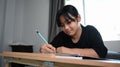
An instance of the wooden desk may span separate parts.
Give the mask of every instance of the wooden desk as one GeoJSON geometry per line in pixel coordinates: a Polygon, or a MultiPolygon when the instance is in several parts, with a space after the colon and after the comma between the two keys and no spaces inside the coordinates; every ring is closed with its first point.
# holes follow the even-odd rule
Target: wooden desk
{"type": "Polygon", "coordinates": [[[96,60],[90,60],[80,59],[82,60],[78,59],[67,59],[63,58],[65,59],[61,58],[57,58],[56,59],[55,54],[50,54],[36,53],[28,53],[14,52],[4,52],[0,54],[0,56],[3,56],[5,60],[6,64],[5,67],[10,67],[10,63],[16,63],[30,65],[40,67],[47,67],[43,65],[44,61],[48,61],[53,62],[55,67],[120,67],[120,63],[113,63],[103,62],[96,60]]]}

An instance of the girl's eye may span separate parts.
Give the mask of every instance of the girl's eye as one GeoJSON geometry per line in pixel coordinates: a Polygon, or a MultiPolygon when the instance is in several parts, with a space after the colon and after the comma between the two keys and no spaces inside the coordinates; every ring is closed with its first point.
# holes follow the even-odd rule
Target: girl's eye
{"type": "Polygon", "coordinates": [[[72,22],[70,21],[71,22],[66,22],[66,24],[70,24],[72,22]]]}
{"type": "Polygon", "coordinates": [[[68,21],[67,19],[67,23],[69,23],[73,21],[69,19],[68,21]]]}

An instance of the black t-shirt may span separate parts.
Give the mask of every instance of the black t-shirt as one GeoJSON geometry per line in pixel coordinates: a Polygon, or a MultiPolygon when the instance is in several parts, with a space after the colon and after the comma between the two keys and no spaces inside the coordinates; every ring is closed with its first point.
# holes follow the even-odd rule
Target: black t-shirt
{"type": "Polygon", "coordinates": [[[87,48],[91,48],[95,50],[99,56],[101,58],[105,58],[105,57],[107,53],[107,49],[104,45],[103,41],[100,34],[95,27],[89,25],[85,27],[81,25],[82,31],[82,33],[80,38],[78,42],[77,43],[73,43],[73,42],[70,36],[69,36],[62,31],[55,37],[51,43],[55,48],[62,46],[69,48],[84,48],[82,49],[87,48]]]}

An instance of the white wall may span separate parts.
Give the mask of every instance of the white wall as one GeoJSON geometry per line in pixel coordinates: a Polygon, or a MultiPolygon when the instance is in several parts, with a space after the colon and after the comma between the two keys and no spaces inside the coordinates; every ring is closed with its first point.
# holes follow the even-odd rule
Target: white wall
{"type": "MultiPolygon", "coordinates": [[[[34,49],[34,52],[39,52],[39,48],[40,46],[43,42],[36,34],[35,30],[37,29],[42,33],[44,37],[48,40],[48,23],[49,17],[48,19],[49,15],[49,0],[0,0],[0,54],[3,51],[11,51],[11,48],[9,47],[10,43],[15,42],[13,43],[18,42],[24,42],[22,43],[33,45],[34,49]]],[[[0,59],[0,65],[1,65],[0,67],[4,67],[1,60],[1,56],[0,59]]]]}
{"type": "Polygon", "coordinates": [[[13,42],[19,42],[17,41],[22,42],[22,33],[24,28],[23,27],[24,12],[24,0],[15,0],[15,16],[14,14],[15,17],[14,30],[13,36],[14,34],[13,38],[13,42]]]}
{"type": "MultiPolygon", "coordinates": [[[[4,13],[5,15],[4,10],[5,5],[4,7],[5,3],[4,5],[5,1],[4,0],[0,0],[0,46],[2,47],[3,36],[3,31],[4,25],[3,21],[4,23],[4,13]]],[[[0,50],[1,53],[2,49],[1,47],[0,50]]]]}
{"type": "Polygon", "coordinates": [[[48,40],[48,24],[49,20],[48,22],[49,18],[48,20],[49,14],[49,0],[25,0],[24,3],[24,13],[23,26],[24,30],[23,28],[23,33],[22,33],[23,35],[22,36],[23,42],[33,44],[34,46],[34,50],[35,52],[39,52],[40,44],[44,43],[43,42],[38,36],[36,33],[36,28],[39,32],[40,30],[41,35],[42,33],[44,37],[48,40]]]}
{"type": "MultiPolygon", "coordinates": [[[[4,17],[5,11],[4,13],[5,9],[4,11],[5,5],[5,0],[0,0],[0,54],[2,52],[3,46],[3,34],[4,22],[4,17]]],[[[2,57],[0,57],[0,67],[3,67],[2,63],[1,65],[2,61],[2,57]]]]}
{"type": "Polygon", "coordinates": [[[14,31],[13,28],[14,30],[15,16],[15,0],[7,0],[6,3],[6,7],[5,16],[5,20],[4,24],[5,24],[4,28],[4,32],[3,45],[3,49],[4,51],[9,50],[10,50],[9,45],[8,47],[9,42],[13,41],[13,35],[14,31]]]}
{"type": "Polygon", "coordinates": [[[3,49],[5,51],[9,51],[11,50],[9,46],[10,43],[15,42],[13,43],[18,42],[22,42],[26,44],[29,44],[34,46],[34,50],[35,52],[39,52],[40,43],[41,45],[43,42],[36,34],[35,30],[38,29],[43,35],[47,40],[48,38],[48,22],[49,18],[48,20],[49,14],[49,0],[6,0],[6,4],[5,21],[4,30],[3,49]]]}

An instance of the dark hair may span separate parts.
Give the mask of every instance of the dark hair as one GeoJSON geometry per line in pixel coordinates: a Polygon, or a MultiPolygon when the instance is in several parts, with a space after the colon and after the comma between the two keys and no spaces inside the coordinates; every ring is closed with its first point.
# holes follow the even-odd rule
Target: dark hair
{"type": "Polygon", "coordinates": [[[59,19],[61,15],[64,16],[65,20],[69,22],[69,19],[70,21],[75,21],[75,19],[71,18],[71,16],[70,15],[74,16],[76,18],[78,17],[78,12],[77,9],[73,6],[72,5],[67,5],[62,8],[60,10],[59,9],[56,16],[56,22],[57,22],[58,27],[61,27],[61,23],[59,19]],[[69,14],[71,14],[69,15],[69,14]]]}

